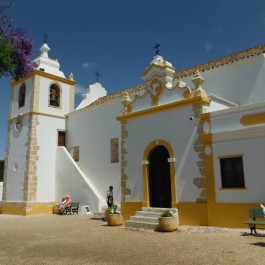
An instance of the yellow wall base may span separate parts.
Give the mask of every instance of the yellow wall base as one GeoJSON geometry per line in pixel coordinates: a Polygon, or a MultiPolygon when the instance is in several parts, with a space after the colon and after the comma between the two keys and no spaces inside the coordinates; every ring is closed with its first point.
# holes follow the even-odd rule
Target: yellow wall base
{"type": "Polygon", "coordinates": [[[125,221],[130,219],[130,217],[135,215],[136,211],[140,211],[142,207],[146,207],[146,203],[144,202],[128,202],[122,201],[121,204],[121,213],[123,214],[124,220],[125,221]]]}
{"type": "Polygon", "coordinates": [[[52,213],[53,211],[53,206],[57,203],[55,202],[4,202],[3,200],[2,205],[2,214],[19,215],[26,216],[30,215],[48,213],[52,213]]]}
{"type": "MultiPolygon", "coordinates": [[[[180,203],[172,203],[172,208],[178,208],[179,222],[180,225],[201,226],[213,226],[217,227],[238,228],[248,228],[248,225],[244,224],[245,221],[249,219],[248,214],[250,208],[258,208],[261,206],[258,204],[239,204],[219,203],[221,204],[213,203],[180,203]]],[[[130,219],[130,217],[135,215],[136,211],[140,211],[142,207],[146,207],[147,206],[146,202],[121,202],[121,210],[125,221],[130,219]]]]}
{"type": "Polygon", "coordinates": [[[173,207],[178,209],[179,221],[180,225],[200,226],[207,226],[208,224],[207,204],[208,203],[180,203],[172,206],[175,206],[173,207]]]}
{"type": "Polygon", "coordinates": [[[248,215],[250,207],[251,208],[260,208],[260,205],[255,203],[251,204],[245,204],[215,203],[208,203],[208,206],[209,226],[225,227],[230,228],[248,228],[248,225],[244,224],[245,221],[251,219],[248,215]]]}

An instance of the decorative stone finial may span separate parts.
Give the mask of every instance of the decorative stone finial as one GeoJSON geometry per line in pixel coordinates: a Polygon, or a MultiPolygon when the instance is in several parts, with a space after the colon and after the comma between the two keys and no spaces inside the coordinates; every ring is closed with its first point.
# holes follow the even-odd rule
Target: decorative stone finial
{"type": "Polygon", "coordinates": [[[195,90],[193,91],[193,95],[196,96],[201,96],[207,98],[208,98],[208,96],[206,92],[202,87],[203,86],[201,86],[204,81],[204,77],[203,79],[202,76],[201,76],[199,71],[196,71],[196,72],[192,80],[192,81],[195,86],[195,90]]]}
{"type": "Polygon", "coordinates": [[[204,77],[203,79],[202,76],[201,76],[199,71],[196,71],[194,76],[192,80],[193,84],[195,85],[195,89],[200,89],[202,88],[201,85],[204,81],[204,77]]]}
{"type": "Polygon", "coordinates": [[[123,108],[122,114],[130,113],[132,111],[132,107],[131,105],[132,101],[131,98],[130,98],[128,93],[126,93],[125,96],[122,101],[121,101],[124,107],[124,110],[123,108]]]}
{"type": "Polygon", "coordinates": [[[71,72],[69,76],[69,79],[74,81],[74,76],[72,72],[71,72]]]}
{"type": "Polygon", "coordinates": [[[40,49],[41,53],[41,57],[49,58],[48,55],[48,51],[49,53],[50,49],[46,43],[44,43],[40,49]]]}

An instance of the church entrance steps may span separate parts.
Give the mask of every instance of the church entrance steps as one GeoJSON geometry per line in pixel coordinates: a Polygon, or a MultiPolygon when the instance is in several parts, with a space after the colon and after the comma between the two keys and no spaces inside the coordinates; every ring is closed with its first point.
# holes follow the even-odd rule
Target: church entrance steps
{"type": "Polygon", "coordinates": [[[153,229],[157,229],[158,225],[158,219],[163,211],[168,210],[172,212],[173,214],[177,214],[178,210],[175,208],[158,208],[146,207],[142,207],[141,211],[137,211],[135,215],[130,217],[130,219],[125,222],[124,227],[130,228],[134,228],[153,229]]]}

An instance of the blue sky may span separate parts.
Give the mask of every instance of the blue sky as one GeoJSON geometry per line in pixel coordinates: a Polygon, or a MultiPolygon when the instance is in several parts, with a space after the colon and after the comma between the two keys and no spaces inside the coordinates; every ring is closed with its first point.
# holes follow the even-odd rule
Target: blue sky
{"type": "MultiPolygon", "coordinates": [[[[43,1],[29,0],[14,0],[12,9],[7,13],[13,20],[13,25],[25,28],[33,41],[34,51],[33,58],[37,57],[44,38],[44,34],[48,34],[48,44],[51,49],[49,56],[59,60],[62,70],[67,77],[73,71],[77,83],[76,106],[80,103],[83,87],[96,82],[95,72],[99,71],[101,75],[99,80],[109,94],[141,83],[141,74],[151,61],[154,55],[154,44],[159,41],[162,45],[160,51],[164,59],[171,62],[178,71],[242,50],[265,43],[265,0],[200,0],[162,0],[77,0],[73,1],[59,0],[47,0],[43,1]]],[[[1,77],[0,82],[0,159],[5,157],[5,148],[11,79],[1,77]]]]}

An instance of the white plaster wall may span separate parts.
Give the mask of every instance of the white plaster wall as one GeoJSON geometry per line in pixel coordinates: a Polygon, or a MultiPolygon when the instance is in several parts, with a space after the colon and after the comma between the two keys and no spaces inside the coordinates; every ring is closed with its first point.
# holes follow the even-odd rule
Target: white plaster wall
{"type": "MultiPolygon", "coordinates": [[[[225,99],[227,99],[240,105],[257,102],[265,100],[265,88],[264,90],[265,77],[264,73],[265,71],[264,54],[259,54],[261,55],[248,58],[229,64],[213,69],[202,72],[202,76],[205,80],[202,86],[207,93],[211,93],[219,96],[225,99]]],[[[192,77],[188,77],[181,80],[185,82],[192,88],[195,88],[191,81],[192,77]]]]}
{"type": "Polygon", "coordinates": [[[37,144],[39,147],[38,154],[39,158],[36,163],[37,167],[37,176],[38,180],[37,189],[37,201],[51,201],[55,200],[55,182],[56,160],[56,151],[58,144],[58,130],[65,130],[65,119],[62,119],[51,117],[39,115],[38,118],[39,123],[37,127],[37,144]]]}
{"type": "Polygon", "coordinates": [[[56,201],[60,202],[62,197],[65,197],[68,193],[74,202],[80,202],[80,205],[89,205],[92,211],[97,211],[102,210],[102,206],[104,205],[106,206],[105,198],[102,198],[97,190],[93,184],[89,179],[80,169],[74,161],[68,152],[64,147],[58,147],[57,152],[56,165],[57,163],[56,172],[56,201]]]}
{"type": "Polygon", "coordinates": [[[30,109],[31,103],[30,105],[31,97],[31,91],[33,80],[33,78],[30,78],[26,80],[26,81],[19,84],[14,87],[13,100],[10,102],[11,106],[11,115],[10,113],[11,118],[14,117],[18,116],[17,115],[25,113],[30,111],[30,109]],[[24,82],[26,86],[25,103],[24,107],[18,108],[18,101],[19,89],[20,87],[24,82]]]}
{"type": "Polygon", "coordinates": [[[125,173],[128,175],[127,186],[131,191],[130,201],[143,201],[143,167],[141,163],[142,162],[145,149],[153,140],[163,140],[169,143],[173,149],[175,160],[177,197],[177,201],[188,202],[194,202],[199,196],[200,191],[193,183],[193,178],[200,176],[196,163],[199,159],[193,148],[194,143],[197,137],[197,132],[193,122],[188,119],[192,116],[192,110],[191,106],[186,106],[186,107],[165,111],[128,120],[127,124],[128,136],[125,147],[128,153],[126,155],[127,165],[125,173]]]}
{"type": "Polygon", "coordinates": [[[3,186],[3,182],[0,182],[0,201],[2,201],[2,196],[3,186]]]}
{"type": "Polygon", "coordinates": [[[213,149],[214,159],[214,173],[215,181],[216,201],[226,203],[260,203],[264,202],[264,195],[265,179],[264,175],[265,169],[264,157],[265,143],[265,138],[260,138],[256,139],[247,139],[239,141],[230,142],[225,142],[219,143],[214,145],[213,149]],[[246,190],[220,190],[221,186],[221,177],[220,162],[217,156],[225,156],[234,155],[237,154],[243,154],[243,160],[244,174],[246,190]]]}
{"type": "Polygon", "coordinates": [[[42,78],[41,76],[40,81],[40,88],[41,86],[39,97],[39,111],[41,112],[48,113],[56,115],[60,115],[62,116],[65,114],[70,112],[70,85],[62,83],[60,83],[48,78],[42,78]],[[50,86],[53,82],[54,83],[58,85],[61,89],[61,104],[60,108],[56,107],[49,106],[49,101],[50,97],[49,96],[50,90],[50,86]]]}
{"type": "Polygon", "coordinates": [[[122,106],[119,100],[112,100],[104,104],[86,108],[75,112],[70,115],[67,121],[67,148],[69,151],[75,146],[79,146],[80,154],[80,159],[78,165],[81,169],[95,185],[101,196],[105,198],[107,190],[110,185],[114,186],[114,196],[115,204],[119,204],[121,199],[120,190],[121,190],[120,183],[121,182],[120,175],[120,162],[116,163],[110,163],[110,142],[112,138],[118,138],[120,147],[120,122],[115,119],[120,113],[122,106]]]}
{"type": "MultiPolygon", "coordinates": [[[[164,105],[179,101],[184,99],[183,96],[184,89],[177,88],[175,89],[164,89],[162,94],[159,98],[159,105],[164,105]]],[[[152,103],[152,99],[150,95],[148,93],[145,97],[138,99],[132,104],[133,112],[135,112],[153,107],[151,104],[152,103]]],[[[143,96],[143,92],[139,92],[134,95],[135,94],[131,94],[130,97],[133,101],[134,97],[135,99],[135,95],[141,96],[142,94],[143,96]]],[[[155,90],[152,94],[156,94],[155,90]]],[[[161,82],[163,83],[164,81],[162,80],[161,82]]]]}
{"type": "Polygon", "coordinates": [[[234,107],[229,109],[213,112],[211,114],[211,129],[212,133],[217,133],[227,131],[233,131],[247,128],[240,122],[240,121],[242,117],[262,112],[265,112],[265,102],[258,102],[260,103],[251,104],[243,106],[234,107]]]}
{"type": "Polygon", "coordinates": [[[81,103],[80,103],[76,109],[77,110],[85,107],[86,106],[87,106],[98,99],[99,98],[107,95],[107,91],[103,88],[101,84],[97,82],[97,83],[91,85],[86,88],[86,94],[83,94],[83,99],[81,103]]]}
{"type": "Polygon", "coordinates": [[[209,106],[206,106],[207,112],[212,112],[221,110],[231,108],[229,107],[224,105],[216,102],[212,100],[209,106]]]}
{"type": "Polygon", "coordinates": [[[24,176],[26,168],[26,154],[28,138],[28,126],[29,122],[28,119],[28,115],[23,118],[23,128],[19,131],[15,131],[15,119],[10,126],[10,140],[9,153],[7,169],[8,178],[7,179],[7,201],[23,201],[23,194],[24,176]]]}

